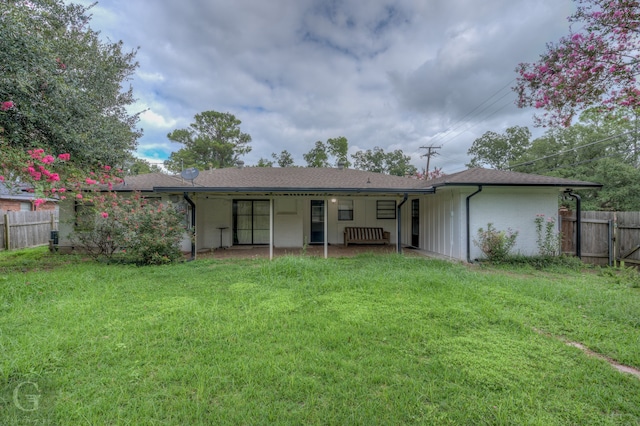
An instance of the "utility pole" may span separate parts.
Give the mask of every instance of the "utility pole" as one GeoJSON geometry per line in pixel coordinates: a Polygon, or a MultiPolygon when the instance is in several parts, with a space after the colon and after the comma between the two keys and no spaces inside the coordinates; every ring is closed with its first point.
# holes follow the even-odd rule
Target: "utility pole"
{"type": "Polygon", "coordinates": [[[439,154],[435,151],[440,148],[441,150],[442,146],[435,147],[432,145],[427,147],[425,146],[420,147],[420,149],[426,149],[427,151],[428,152],[420,156],[422,157],[420,158],[427,157],[427,162],[425,174],[425,179],[428,178],[428,175],[430,167],[430,161],[432,156],[435,156],[439,154]]]}

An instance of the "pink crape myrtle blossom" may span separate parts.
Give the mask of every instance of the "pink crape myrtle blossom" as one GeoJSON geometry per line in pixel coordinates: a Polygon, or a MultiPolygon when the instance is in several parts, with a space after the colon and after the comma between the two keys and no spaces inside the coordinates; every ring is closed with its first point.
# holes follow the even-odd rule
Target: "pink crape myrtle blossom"
{"type": "Polygon", "coordinates": [[[6,101],[1,103],[0,106],[0,111],[7,111],[14,107],[16,105],[11,101],[6,101]]]}
{"type": "Polygon", "coordinates": [[[547,50],[536,63],[521,63],[516,70],[519,75],[514,89],[518,95],[517,103],[519,107],[533,107],[547,111],[541,116],[536,116],[537,123],[543,125],[570,125],[575,114],[589,107],[597,106],[610,110],[616,108],[640,108],[640,95],[636,78],[640,73],[640,3],[636,0],[574,0],[577,4],[576,12],[568,18],[571,25],[570,35],[562,38],[556,43],[547,44],[547,50]]]}
{"type": "Polygon", "coordinates": [[[83,193],[91,193],[96,194],[107,189],[111,190],[114,183],[119,183],[123,180],[111,171],[110,166],[101,166],[99,174],[79,169],[70,161],[72,156],[68,153],[55,154],[47,152],[41,148],[26,149],[8,146],[0,133],[0,150],[2,154],[2,161],[0,165],[0,181],[5,182],[10,178],[9,186],[18,181],[28,186],[28,191],[34,194],[34,204],[36,208],[43,203],[39,200],[50,198],[65,199],[64,193],[71,192],[78,199],[91,199],[93,195],[86,197],[83,193]],[[100,186],[96,185],[99,177],[100,186]]]}
{"type": "Polygon", "coordinates": [[[46,155],[40,160],[45,164],[52,164],[55,160],[55,158],[54,157],[50,155],[46,155]]]}

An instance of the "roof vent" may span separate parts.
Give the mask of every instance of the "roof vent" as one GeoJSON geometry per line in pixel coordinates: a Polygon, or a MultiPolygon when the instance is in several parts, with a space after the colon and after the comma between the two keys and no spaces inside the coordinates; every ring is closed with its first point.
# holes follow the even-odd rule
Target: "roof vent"
{"type": "Polygon", "coordinates": [[[244,168],[244,163],[245,165],[244,161],[240,160],[238,160],[237,163],[237,167],[240,169],[244,168]]]}
{"type": "Polygon", "coordinates": [[[338,169],[342,170],[343,169],[345,168],[345,162],[342,160],[341,159],[338,163],[338,169]]]}

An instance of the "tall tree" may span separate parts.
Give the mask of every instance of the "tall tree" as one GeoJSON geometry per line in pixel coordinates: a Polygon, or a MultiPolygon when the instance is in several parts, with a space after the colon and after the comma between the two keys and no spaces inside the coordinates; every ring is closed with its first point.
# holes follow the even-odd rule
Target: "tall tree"
{"type": "Polygon", "coordinates": [[[529,149],[519,158],[513,161],[512,170],[602,183],[603,189],[581,191],[584,209],[597,210],[633,210],[640,209],[640,199],[634,195],[640,181],[640,171],[635,166],[636,158],[634,154],[636,139],[635,122],[619,114],[603,114],[594,109],[581,114],[581,122],[568,127],[551,128],[541,137],[533,141],[529,149]]]}
{"type": "Polygon", "coordinates": [[[177,129],[167,135],[170,140],[185,145],[179,150],[171,154],[169,159],[165,161],[165,167],[170,171],[179,172],[185,168],[195,167],[204,170],[214,168],[223,168],[235,166],[241,156],[251,151],[249,144],[251,140],[251,135],[241,132],[240,127],[241,121],[231,114],[212,111],[207,111],[195,115],[195,122],[186,129],[177,129]]]}
{"type": "Polygon", "coordinates": [[[304,159],[307,163],[307,167],[329,167],[330,165],[328,157],[327,148],[325,144],[321,141],[316,141],[314,147],[308,152],[302,155],[304,159]]]}
{"type": "Polygon", "coordinates": [[[286,150],[284,150],[279,154],[272,153],[272,157],[277,163],[279,167],[291,167],[295,165],[294,162],[292,155],[286,150]]]}
{"type": "Polygon", "coordinates": [[[519,158],[526,152],[530,145],[531,133],[527,127],[514,126],[506,129],[504,135],[489,131],[485,133],[479,138],[474,141],[467,154],[473,157],[466,167],[480,167],[487,166],[499,170],[507,168],[513,160],[519,158]]]}
{"type": "Polygon", "coordinates": [[[359,151],[352,155],[354,162],[354,168],[378,173],[387,173],[386,162],[386,154],[382,148],[375,146],[373,150],[359,151]]]}
{"type": "Polygon", "coordinates": [[[132,157],[124,163],[123,171],[125,175],[129,175],[130,176],[151,173],[162,173],[163,171],[157,164],[153,164],[143,159],[132,157]]]}
{"type": "Polygon", "coordinates": [[[343,167],[349,167],[350,163],[347,156],[348,154],[348,141],[346,137],[341,136],[336,138],[329,138],[326,143],[327,149],[329,154],[335,158],[333,166],[339,166],[341,163],[343,167]]]}
{"type": "Polygon", "coordinates": [[[375,146],[373,150],[359,151],[352,155],[354,162],[354,167],[357,169],[399,176],[409,176],[417,174],[417,168],[410,164],[411,157],[406,155],[400,150],[396,150],[391,152],[385,153],[383,149],[375,146]]]}
{"type": "Polygon", "coordinates": [[[124,87],[139,64],[135,61],[136,51],[125,52],[121,41],[115,43],[101,41],[98,33],[90,29],[90,7],[67,3],[62,0],[42,0],[20,1],[0,1],[0,100],[3,112],[0,116],[0,128],[8,149],[27,149],[38,147],[54,154],[69,153],[75,165],[89,168],[98,164],[121,166],[135,147],[141,132],[135,128],[139,114],[129,114],[126,108],[134,102],[131,86],[124,87]]]}
{"type": "Polygon", "coordinates": [[[346,137],[341,136],[334,138],[329,138],[325,143],[321,141],[317,141],[312,149],[303,155],[303,157],[307,163],[307,167],[333,167],[338,166],[341,164],[345,167],[349,167],[350,163],[347,156],[348,152],[348,141],[346,137]]]}
{"type": "Polygon", "coordinates": [[[556,44],[550,44],[537,62],[520,64],[517,69],[519,75],[515,89],[518,94],[518,106],[523,107],[531,106],[548,111],[541,117],[537,117],[540,124],[561,124],[567,127],[576,113],[593,105],[598,105],[609,109],[614,107],[631,108],[640,107],[640,92],[635,81],[640,72],[640,3],[634,0],[576,0],[577,10],[569,19],[573,27],[568,36],[561,38],[556,44]]]}
{"type": "Polygon", "coordinates": [[[274,164],[273,161],[261,157],[258,161],[256,165],[256,167],[273,167],[274,164]]]}

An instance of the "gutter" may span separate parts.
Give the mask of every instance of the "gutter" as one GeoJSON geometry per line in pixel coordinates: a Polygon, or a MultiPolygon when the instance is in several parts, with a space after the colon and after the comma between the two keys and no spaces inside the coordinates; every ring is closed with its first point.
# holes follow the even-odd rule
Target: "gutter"
{"type": "MultiPolygon", "coordinates": [[[[271,194],[284,193],[296,193],[305,194],[309,193],[326,194],[330,194],[334,193],[339,194],[351,193],[356,194],[434,194],[436,190],[432,187],[426,188],[409,189],[403,188],[330,188],[308,187],[310,188],[290,187],[195,187],[193,188],[189,187],[188,190],[193,193],[198,192],[221,193],[267,193],[271,194]]],[[[154,187],[152,191],[159,192],[181,192],[185,191],[186,187],[154,187]]]]}
{"type": "Polygon", "coordinates": [[[186,191],[183,195],[186,201],[190,204],[191,208],[191,256],[190,261],[195,260],[196,254],[196,246],[195,242],[196,230],[196,206],[192,199],[191,199],[186,191]]]}
{"type": "Polygon", "coordinates": [[[397,207],[397,251],[398,253],[402,253],[402,246],[401,229],[402,217],[401,212],[401,208],[408,198],[408,193],[404,193],[403,200],[397,207]]]}
{"type": "Polygon", "coordinates": [[[581,198],[579,195],[572,192],[572,189],[566,189],[565,194],[575,199],[576,201],[576,256],[581,260],[581,198]]]}
{"type": "MultiPolygon", "coordinates": [[[[481,186],[504,187],[549,187],[556,188],[560,187],[565,188],[569,185],[566,183],[510,183],[488,182],[462,182],[458,183],[444,182],[435,184],[431,188],[437,189],[438,188],[450,186],[481,186]]],[[[573,187],[580,188],[602,188],[603,184],[577,184],[573,187]]]]}
{"type": "Polygon", "coordinates": [[[473,193],[466,197],[466,220],[467,254],[467,263],[471,263],[470,247],[471,243],[470,228],[470,199],[474,196],[482,191],[482,185],[478,185],[477,191],[473,193]]]}

